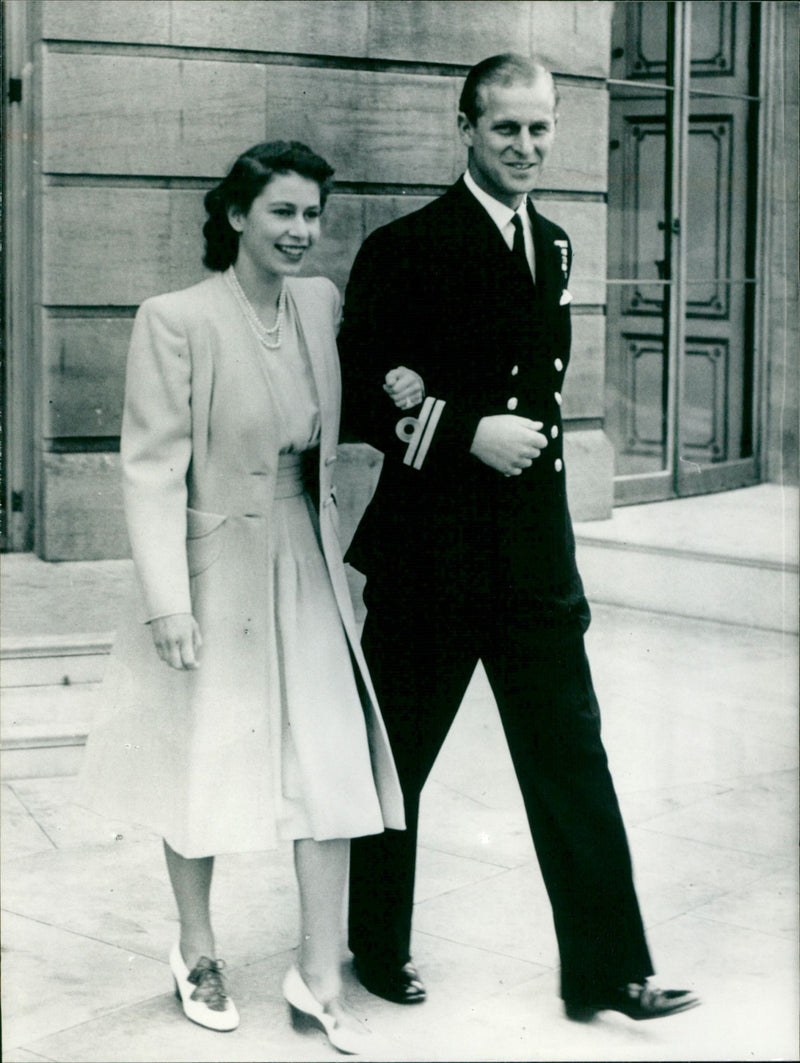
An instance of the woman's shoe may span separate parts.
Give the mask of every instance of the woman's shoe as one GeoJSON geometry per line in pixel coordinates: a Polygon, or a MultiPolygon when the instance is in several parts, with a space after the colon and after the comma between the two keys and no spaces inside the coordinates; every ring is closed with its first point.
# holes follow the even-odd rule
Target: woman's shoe
{"type": "Polygon", "coordinates": [[[180,946],[177,942],[171,950],[169,960],[175,983],[175,994],[181,1001],[186,1018],[197,1024],[219,1032],[230,1032],[239,1026],[239,1014],[233,1002],[226,994],[222,972],[224,962],[201,957],[190,973],[181,954],[180,946]]]}
{"type": "Polygon", "coordinates": [[[370,1031],[364,1028],[356,1029],[343,1026],[330,1009],[330,1004],[323,1006],[313,995],[303,979],[296,965],[292,965],[285,976],[282,988],[284,997],[289,1005],[294,1029],[302,1029],[310,1026],[323,1029],[331,1045],[343,1053],[358,1054],[366,1050],[369,1045],[370,1031]]]}

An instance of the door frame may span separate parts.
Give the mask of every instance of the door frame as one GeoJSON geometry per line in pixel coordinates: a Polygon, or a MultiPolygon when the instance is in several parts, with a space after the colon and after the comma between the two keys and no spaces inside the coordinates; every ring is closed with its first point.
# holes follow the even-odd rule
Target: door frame
{"type": "Polygon", "coordinates": [[[702,477],[687,469],[682,457],[680,413],[685,384],[686,356],[686,334],[687,266],[681,243],[680,221],[687,217],[688,184],[692,0],[678,0],[667,9],[671,14],[667,27],[667,83],[672,89],[665,92],[665,109],[671,128],[666,166],[670,182],[670,214],[679,224],[668,224],[667,260],[678,265],[669,271],[673,282],[667,285],[669,308],[665,321],[667,389],[666,449],[667,467],[660,472],[631,474],[614,477],[614,505],[622,505],[664,500],[738,488],[761,482],[767,422],[766,352],[769,215],[767,191],[767,174],[761,161],[769,157],[771,118],[768,94],[770,46],[775,31],[774,2],[759,3],[759,57],[757,158],[752,169],[755,176],[753,219],[757,229],[754,256],[754,276],[758,278],[753,303],[752,339],[753,347],[753,455],[703,468],[702,477]]]}
{"type": "Polygon", "coordinates": [[[7,0],[2,6],[2,24],[4,51],[2,82],[4,121],[3,156],[3,187],[4,315],[3,416],[4,422],[2,504],[3,508],[2,547],[3,551],[27,551],[33,548],[36,492],[35,445],[35,400],[36,362],[33,337],[33,185],[31,179],[32,156],[33,74],[30,52],[32,5],[22,0],[7,0]]]}

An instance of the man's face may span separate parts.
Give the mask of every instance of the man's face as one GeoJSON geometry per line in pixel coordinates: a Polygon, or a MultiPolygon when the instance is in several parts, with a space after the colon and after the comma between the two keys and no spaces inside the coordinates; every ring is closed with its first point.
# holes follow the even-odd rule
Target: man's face
{"type": "Polygon", "coordinates": [[[549,153],[555,136],[556,120],[554,95],[551,80],[542,75],[531,85],[519,83],[506,86],[491,84],[480,89],[484,110],[473,126],[462,112],[457,118],[461,141],[470,148],[469,169],[478,186],[490,195],[513,209],[517,208],[525,195],[536,186],[542,166],[549,153]]]}

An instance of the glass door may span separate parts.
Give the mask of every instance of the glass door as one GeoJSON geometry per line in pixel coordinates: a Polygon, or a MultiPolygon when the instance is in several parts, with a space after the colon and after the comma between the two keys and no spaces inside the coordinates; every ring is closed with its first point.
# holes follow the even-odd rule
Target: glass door
{"type": "Polygon", "coordinates": [[[616,449],[616,502],[622,504],[720,490],[756,481],[754,414],[755,221],[758,108],[758,5],[738,2],[648,3],[618,4],[614,17],[610,93],[606,427],[616,449]]]}

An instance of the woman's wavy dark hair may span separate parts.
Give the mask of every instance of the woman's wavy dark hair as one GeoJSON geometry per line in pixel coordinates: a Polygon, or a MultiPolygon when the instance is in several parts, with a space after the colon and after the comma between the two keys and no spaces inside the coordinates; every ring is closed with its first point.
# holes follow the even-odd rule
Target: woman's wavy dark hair
{"type": "Polygon", "coordinates": [[[234,207],[246,215],[255,199],[276,174],[295,173],[315,181],[319,185],[321,206],[324,207],[332,186],[333,168],[304,144],[297,141],[272,141],[255,145],[240,155],[225,178],[205,195],[204,202],[208,217],[203,227],[205,242],[204,265],[213,270],[222,271],[234,263],[238,253],[239,233],[230,226],[227,210],[234,207]]]}

